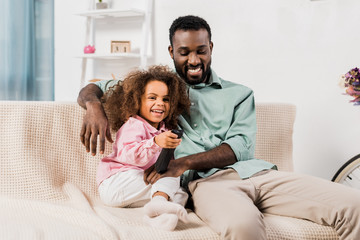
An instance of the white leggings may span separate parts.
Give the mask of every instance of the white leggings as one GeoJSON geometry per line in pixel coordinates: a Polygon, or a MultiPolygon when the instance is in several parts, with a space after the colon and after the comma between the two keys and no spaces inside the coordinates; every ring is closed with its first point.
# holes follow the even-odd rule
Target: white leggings
{"type": "Polygon", "coordinates": [[[160,191],[166,193],[169,197],[169,201],[175,202],[184,206],[189,195],[180,187],[180,178],[167,177],[159,179],[155,184],[146,185],[143,179],[144,171],[140,170],[132,169],[125,171],[119,172],[104,180],[98,188],[100,197],[104,204],[115,207],[143,207],[151,198],[151,197],[155,192],[160,191]]]}

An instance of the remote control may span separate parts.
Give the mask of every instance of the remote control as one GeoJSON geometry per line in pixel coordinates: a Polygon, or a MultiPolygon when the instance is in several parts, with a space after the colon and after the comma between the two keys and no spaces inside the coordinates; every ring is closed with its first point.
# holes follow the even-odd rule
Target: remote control
{"type": "MultiPolygon", "coordinates": [[[[173,149],[167,148],[163,148],[155,164],[155,170],[159,173],[161,174],[166,172],[170,160],[173,159],[174,159],[174,147],[173,149]]],[[[181,138],[183,134],[183,130],[174,129],[170,132],[177,134],[178,138],[181,138]]]]}

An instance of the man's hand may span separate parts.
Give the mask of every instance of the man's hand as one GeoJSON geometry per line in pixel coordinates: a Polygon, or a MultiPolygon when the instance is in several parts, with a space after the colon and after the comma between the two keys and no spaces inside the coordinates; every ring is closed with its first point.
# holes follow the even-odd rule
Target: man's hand
{"type": "Polygon", "coordinates": [[[147,185],[150,184],[154,184],[159,178],[160,180],[161,175],[157,173],[155,169],[155,165],[152,165],[152,166],[145,170],[144,172],[144,176],[143,176],[145,184],[147,185]]]}
{"type": "Polygon", "coordinates": [[[86,109],[86,113],[83,120],[83,123],[80,134],[80,140],[84,145],[87,152],[91,152],[93,156],[96,155],[97,141],[97,137],[99,134],[100,146],[100,153],[103,154],[105,147],[105,136],[109,142],[113,142],[110,132],[107,118],[103,108],[100,100],[103,95],[102,91],[97,85],[93,84],[89,84],[80,90],[77,101],[82,108],[86,109]]]}
{"type": "Polygon", "coordinates": [[[186,158],[180,158],[178,159],[174,159],[170,161],[166,172],[160,176],[163,177],[178,177],[182,175],[185,171],[189,169],[189,165],[188,167],[186,163],[186,158]]]}
{"type": "Polygon", "coordinates": [[[92,102],[86,102],[86,113],[83,119],[83,124],[81,129],[80,136],[81,141],[85,147],[88,153],[91,149],[91,153],[94,157],[96,155],[97,141],[97,137],[99,134],[100,148],[100,154],[104,154],[105,144],[105,138],[112,143],[113,141],[111,135],[107,118],[103,108],[100,102],[96,101],[92,102]]]}
{"type": "Polygon", "coordinates": [[[185,158],[178,158],[180,159],[172,160],[170,161],[168,167],[167,171],[163,174],[160,174],[156,172],[154,165],[144,171],[144,182],[147,184],[153,184],[158,180],[161,178],[166,177],[178,177],[182,175],[188,168],[186,165],[185,158]]]}

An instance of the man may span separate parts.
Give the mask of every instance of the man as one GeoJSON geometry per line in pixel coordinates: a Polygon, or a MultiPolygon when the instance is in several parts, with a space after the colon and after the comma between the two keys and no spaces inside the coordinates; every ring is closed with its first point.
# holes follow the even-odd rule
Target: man
{"type": "MultiPolygon", "coordinates": [[[[163,176],[182,177],[182,186],[188,189],[192,196],[195,213],[224,239],[267,239],[262,213],[267,213],[305,219],[321,224],[334,226],[341,239],[356,239],[360,234],[360,211],[357,206],[360,200],[360,192],[322,179],[274,170],[276,166],[262,160],[254,159],[256,124],[253,93],[249,88],[219,78],[211,68],[211,57],[213,46],[210,27],[201,17],[185,16],[175,20],[170,28],[170,45],[168,49],[178,74],[187,84],[191,107],[189,114],[183,114],[179,120],[179,125],[185,131],[182,142],[175,152],[175,160],[171,161],[166,174],[160,175],[151,168],[145,172],[145,183],[153,183],[163,176]]],[[[100,134],[100,153],[104,150],[105,137],[111,141],[106,118],[99,100],[103,93],[97,85],[90,84],[80,91],[78,103],[87,109],[81,134],[81,139],[87,150],[96,153],[96,136],[100,134]]],[[[98,85],[103,88],[106,82],[98,85]]]]}

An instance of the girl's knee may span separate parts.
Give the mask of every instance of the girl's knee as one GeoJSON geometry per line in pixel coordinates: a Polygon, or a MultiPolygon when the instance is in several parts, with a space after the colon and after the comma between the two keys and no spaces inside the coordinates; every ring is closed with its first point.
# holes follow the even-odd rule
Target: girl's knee
{"type": "Polygon", "coordinates": [[[105,205],[113,207],[125,207],[124,199],[123,194],[120,193],[122,192],[110,190],[106,188],[103,188],[99,187],[99,195],[101,200],[105,205]]]}

